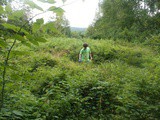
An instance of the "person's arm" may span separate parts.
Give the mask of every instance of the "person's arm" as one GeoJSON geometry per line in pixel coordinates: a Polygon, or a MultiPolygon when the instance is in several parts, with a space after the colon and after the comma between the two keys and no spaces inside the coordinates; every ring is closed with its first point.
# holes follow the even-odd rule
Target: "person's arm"
{"type": "Polygon", "coordinates": [[[90,56],[90,60],[94,59],[92,57],[91,49],[89,53],[91,54],[89,54],[90,56]]]}
{"type": "Polygon", "coordinates": [[[79,56],[79,60],[81,60],[82,55],[80,53],[79,56]]]}
{"type": "Polygon", "coordinates": [[[92,61],[93,57],[92,59],[92,54],[90,52],[90,58],[92,61]]]}
{"type": "Polygon", "coordinates": [[[82,50],[81,48],[79,55],[79,62],[83,61],[82,60],[82,50]]]}

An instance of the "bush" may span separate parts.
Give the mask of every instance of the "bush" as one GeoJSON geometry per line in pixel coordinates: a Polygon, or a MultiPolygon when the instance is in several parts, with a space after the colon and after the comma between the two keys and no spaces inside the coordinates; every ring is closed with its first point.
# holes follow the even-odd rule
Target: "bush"
{"type": "Polygon", "coordinates": [[[103,41],[105,40],[93,41],[88,39],[82,40],[55,38],[38,47],[33,47],[29,50],[25,47],[17,46],[17,49],[26,49],[29,53],[23,56],[17,57],[11,60],[10,65],[15,69],[8,69],[6,88],[5,106],[0,113],[0,119],[24,119],[63,120],[74,120],[76,119],[81,120],[88,119],[86,120],[125,119],[138,119],[155,120],[159,118],[160,107],[159,103],[160,97],[159,98],[160,88],[159,86],[160,82],[160,59],[159,54],[155,53],[153,50],[142,45],[137,45],[124,42],[120,43],[116,41],[103,41]],[[76,62],[80,50],[83,42],[88,42],[93,53],[93,63],[83,64],[76,62]]]}

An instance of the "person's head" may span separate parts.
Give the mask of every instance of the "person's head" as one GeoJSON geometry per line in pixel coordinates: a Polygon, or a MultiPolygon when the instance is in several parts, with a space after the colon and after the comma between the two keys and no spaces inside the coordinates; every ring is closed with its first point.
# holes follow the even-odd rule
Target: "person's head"
{"type": "Polygon", "coordinates": [[[84,49],[86,49],[88,46],[88,44],[86,43],[83,44],[84,49]]]}

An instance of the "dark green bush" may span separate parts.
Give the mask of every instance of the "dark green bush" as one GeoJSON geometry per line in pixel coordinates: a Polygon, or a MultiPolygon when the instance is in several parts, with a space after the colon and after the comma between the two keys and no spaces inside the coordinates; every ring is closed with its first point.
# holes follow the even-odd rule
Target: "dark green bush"
{"type": "Polygon", "coordinates": [[[81,106],[82,108],[85,112],[87,116],[93,116],[95,118],[100,119],[102,114],[105,118],[109,118],[112,113],[113,115],[116,108],[115,105],[116,107],[117,102],[115,98],[114,94],[111,93],[111,85],[107,82],[102,82],[98,81],[95,83],[89,83],[89,82],[78,87],[79,91],[79,95],[80,95],[82,100],[81,101],[81,106]]]}
{"type": "Polygon", "coordinates": [[[46,66],[53,67],[57,64],[56,60],[47,58],[43,58],[38,60],[35,59],[35,60],[29,71],[29,72],[33,72],[37,70],[38,67],[42,66],[46,66]]]}

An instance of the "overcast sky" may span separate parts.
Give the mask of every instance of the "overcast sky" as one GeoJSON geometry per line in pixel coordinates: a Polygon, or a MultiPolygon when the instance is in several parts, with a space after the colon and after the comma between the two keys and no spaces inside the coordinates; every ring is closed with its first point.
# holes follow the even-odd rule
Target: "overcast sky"
{"type": "MultiPolygon", "coordinates": [[[[68,20],[69,20],[71,28],[72,27],[87,27],[92,23],[94,18],[95,18],[95,14],[98,8],[98,1],[100,0],[68,0],[63,4],[65,4],[63,8],[65,11],[65,15],[68,20]]],[[[53,14],[50,12],[43,15],[43,16],[46,22],[53,14]]],[[[57,1],[56,6],[61,6],[63,5],[62,0],[55,0],[57,1]]],[[[50,6],[48,4],[44,4],[44,3],[40,5],[38,5],[44,8],[45,9],[46,9],[50,6]]],[[[35,3],[40,3],[36,1],[38,0],[33,0],[37,2],[35,3]]],[[[35,13],[36,15],[36,12],[35,13]]]]}
{"type": "Polygon", "coordinates": [[[100,0],[84,0],[84,3],[83,0],[68,0],[67,3],[72,3],[73,4],[68,5],[64,7],[63,7],[66,12],[65,13],[66,18],[70,21],[70,25],[74,27],[88,27],[88,25],[90,25],[95,17],[95,14],[98,7],[98,1],[100,0]],[[73,2],[73,3],[70,1],[75,1],[77,2],[73,2]]]}

